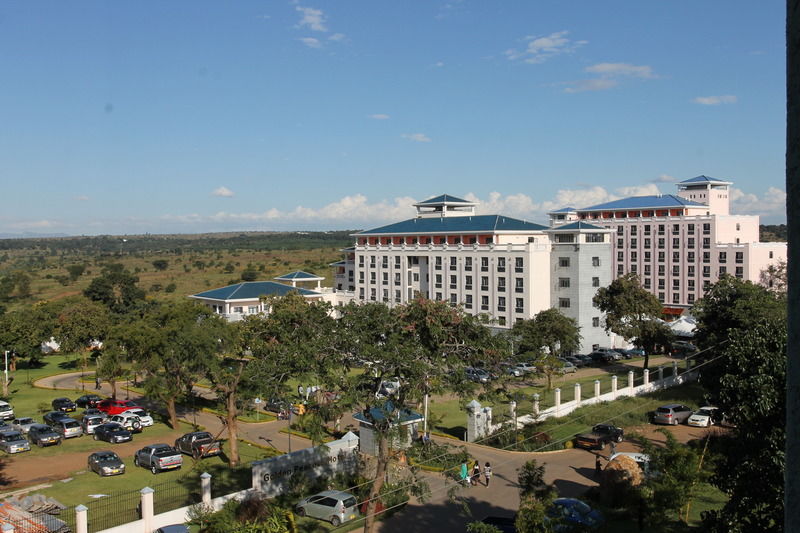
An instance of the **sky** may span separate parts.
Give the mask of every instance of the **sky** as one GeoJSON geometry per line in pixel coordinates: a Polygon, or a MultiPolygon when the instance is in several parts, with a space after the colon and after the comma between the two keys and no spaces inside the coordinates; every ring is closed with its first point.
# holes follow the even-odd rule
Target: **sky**
{"type": "Polygon", "coordinates": [[[7,0],[0,5],[0,234],[121,234],[275,230],[365,229],[414,216],[412,203],[445,193],[481,202],[478,211],[546,222],[546,211],[565,206],[584,207],[626,196],[676,192],[675,182],[703,174],[733,182],[732,212],[762,216],[762,223],[785,222],[785,5],[778,1],[711,0],[699,2],[473,0],[205,1],[82,2],[7,0]]]}

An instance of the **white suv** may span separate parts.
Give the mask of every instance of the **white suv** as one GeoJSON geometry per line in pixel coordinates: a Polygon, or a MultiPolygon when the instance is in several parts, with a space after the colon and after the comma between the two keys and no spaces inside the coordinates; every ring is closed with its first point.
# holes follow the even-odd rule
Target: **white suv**
{"type": "Polygon", "coordinates": [[[138,416],[141,423],[142,427],[149,427],[154,425],[154,421],[151,415],[143,409],[132,409],[122,414],[127,414],[129,413],[138,416]]]}
{"type": "Polygon", "coordinates": [[[139,417],[127,411],[110,417],[109,422],[115,422],[121,425],[130,432],[141,432],[143,425],[139,417]]]}

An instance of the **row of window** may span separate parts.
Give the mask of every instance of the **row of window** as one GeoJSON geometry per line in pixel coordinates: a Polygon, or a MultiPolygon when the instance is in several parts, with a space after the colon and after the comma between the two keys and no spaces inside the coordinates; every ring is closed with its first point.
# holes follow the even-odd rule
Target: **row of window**
{"type": "MultiPolygon", "coordinates": [[[[505,292],[507,285],[507,278],[501,277],[496,279],[496,287],[498,292],[505,292]]],[[[524,278],[518,277],[514,279],[514,290],[519,293],[524,292],[524,278]]],[[[489,290],[489,276],[480,276],[480,289],[485,291],[489,290]]],[[[473,275],[466,275],[464,278],[464,286],[465,290],[471,290],[473,286],[473,275]]],[[[452,289],[458,289],[458,275],[449,275],[449,287],[452,289]]],[[[435,274],[434,279],[435,288],[442,288],[444,276],[441,274],[435,274]]],[[[420,281],[420,273],[409,273],[408,285],[420,281]]],[[[401,273],[394,273],[393,282],[395,286],[401,286],[401,273]]],[[[389,285],[389,272],[383,272],[382,277],[381,284],[385,285],[389,285]]],[[[369,284],[377,284],[377,272],[370,272],[369,284]]],[[[362,285],[365,281],[365,271],[359,271],[359,280],[362,285]]],[[[426,273],[426,282],[429,281],[428,274],[426,273]]]]}
{"type": "MultiPolygon", "coordinates": [[[[558,278],[558,288],[569,288],[571,285],[571,278],[558,278]]],[[[592,277],[592,287],[600,287],[600,281],[599,277],[592,277]]]]}
{"type": "MultiPolygon", "coordinates": [[[[710,263],[711,259],[711,252],[703,252],[702,256],[698,256],[695,252],[688,252],[686,258],[689,263],[696,262],[697,258],[702,257],[702,263],[710,263]]],[[[743,264],[744,252],[735,252],[735,263],[739,264],[743,264]]],[[[722,251],[718,255],[718,263],[727,263],[727,252],[722,251]]],[[[630,261],[635,262],[639,260],[639,255],[638,251],[630,251],[630,261]]],[[[658,252],[657,257],[657,262],[665,262],[666,256],[665,252],[658,252]]],[[[652,261],[652,254],[648,251],[644,251],[643,258],[645,262],[652,261]]],[[[680,252],[672,252],[672,262],[680,262],[680,252]]],[[[617,251],[617,261],[620,262],[624,261],[624,251],[617,251]]]]}
{"type": "MultiPolygon", "coordinates": [[[[566,268],[570,267],[571,261],[571,257],[559,257],[558,260],[559,267],[566,268]]],[[[600,267],[601,262],[599,257],[592,257],[592,267],[600,267]]]]}
{"type": "MultiPolygon", "coordinates": [[[[524,313],[524,298],[514,298],[514,313],[524,313]]],[[[501,296],[497,298],[497,312],[506,312],[507,298],[501,296]]],[[[480,311],[490,311],[489,296],[480,296],[480,311]]],[[[473,295],[465,295],[464,304],[465,309],[473,309],[473,295]]],[[[372,301],[377,301],[378,297],[377,289],[371,287],[368,298],[372,301]]],[[[388,289],[383,289],[382,294],[382,302],[390,302],[390,294],[388,289]]],[[[401,290],[394,290],[394,299],[395,303],[400,303],[402,296],[401,290]]],[[[449,300],[450,304],[455,305],[459,304],[457,294],[451,294],[449,300]]],[[[440,292],[434,292],[434,300],[443,301],[443,294],[440,292]]],[[[359,296],[362,301],[365,297],[365,288],[359,288],[359,296]]]]}
{"type": "MultiPolygon", "coordinates": [[[[686,276],[691,279],[696,276],[696,271],[695,266],[691,265],[687,267],[686,276]]],[[[711,266],[703,266],[702,271],[702,276],[707,278],[711,276],[711,266]]],[[[734,275],[738,278],[743,278],[743,267],[735,267],[734,275]]],[[[658,265],[657,276],[666,276],[666,270],[664,265],[658,265]]],[[[652,275],[651,265],[644,265],[643,276],[648,276],[652,275]]],[[[676,277],[680,275],[680,267],[676,265],[672,267],[671,275],[676,277]]],[[[624,265],[620,264],[617,267],[617,275],[622,276],[625,272],[624,265]]],[[[719,266],[718,276],[728,273],[727,266],[719,266]]],[[[629,272],[635,274],[639,274],[638,265],[632,264],[630,268],[629,272]]]]}
{"type": "MultiPolygon", "coordinates": [[[[695,248],[700,241],[697,241],[692,237],[686,239],[686,248],[695,248]]],[[[627,248],[637,248],[639,243],[638,238],[634,237],[629,238],[627,248]]],[[[666,246],[666,238],[658,238],[656,241],[656,247],[663,250],[666,246]]],[[[649,249],[652,247],[652,239],[648,238],[643,238],[643,249],[649,249]]],[[[673,238],[671,249],[681,248],[681,238],[673,238]]],[[[711,247],[710,238],[707,237],[702,239],[702,248],[707,249],[711,247]]],[[[626,247],[624,238],[618,238],[616,248],[622,248],[626,247]]]]}
{"type": "MultiPolygon", "coordinates": [[[[653,225],[653,226],[657,235],[664,235],[668,229],[666,224],[653,225]]],[[[671,224],[671,233],[674,235],[680,235],[681,224],[671,224]]],[[[711,223],[702,223],[702,233],[707,236],[711,231],[711,223]]],[[[695,235],[695,224],[686,224],[686,235],[695,235]]],[[[628,234],[632,237],[638,235],[638,226],[632,225],[628,234]]],[[[652,235],[650,223],[643,226],[643,235],[652,235]]],[[[617,228],[617,235],[624,235],[624,225],[619,225],[617,228]]],[[[740,230],[740,224],[736,223],[736,229],[740,230]]]]}
{"type": "MultiPolygon", "coordinates": [[[[464,257],[464,271],[472,271],[474,263],[479,263],[481,271],[485,272],[489,271],[489,257],[481,257],[477,258],[469,257],[464,257]],[[480,261],[473,261],[477,259],[480,261]]],[[[371,255],[369,263],[369,268],[377,268],[378,264],[378,259],[380,259],[381,268],[385,269],[389,269],[389,256],[377,256],[371,255]]],[[[510,262],[504,257],[498,257],[496,266],[497,272],[505,272],[508,264],[510,269],[510,262]]],[[[514,271],[521,274],[524,270],[524,257],[516,257],[514,260],[514,271]]],[[[444,258],[441,256],[434,256],[433,261],[434,269],[438,270],[442,270],[444,266],[444,258]]],[[[450,270],[457,270],[458,266],[458,257],[454,256],[450,256],[448,262],[448,266],[450,270]]],[[[419,263],[419,256],[408,257],[408,268],[419,263]]],[[[402,264],[402,256],[394,256],[394,268],[400,269],[402,264]]],[[[364,255],[359,255],[359,266],[363,268],[366,262],[364,255]]]]}

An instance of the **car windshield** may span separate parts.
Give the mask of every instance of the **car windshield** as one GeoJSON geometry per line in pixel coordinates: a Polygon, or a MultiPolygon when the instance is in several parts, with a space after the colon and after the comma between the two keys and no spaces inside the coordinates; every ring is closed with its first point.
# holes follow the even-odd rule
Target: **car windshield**
{"type": "Polygon", "coordinates": [[[23,440],[23,438],[21,434],[17,432],[12,432],[14,433],[7,433],[2,435],[2,440],[9,442],[23,440]]]}
{"type": "Polygon", "coordinates": [[[106,462],[118,460],[118,457],[113,453],[107,453],[103,454],[97,454],[95,459],[99,462],[106,462]]]}
{"type": "Polygon", "coordinates": [[[573,502],[572,508],[579,513],[583,515],[587,514],[591,512],[591,508],[586,503],[577,500],[573,502]]]}
{"type": "Polygon", "coordinates": [[[22,419],[18,419],[18,424],[22,425],[34,423],[34,420],[31,418],[20,418],[22,419]]]}
{"type": "Polygon", "coordinates": [[[348,508],[356,506],[357,503],[355,498],[351,497],[346,499],[343,502],[344,508],[348,508]]]}

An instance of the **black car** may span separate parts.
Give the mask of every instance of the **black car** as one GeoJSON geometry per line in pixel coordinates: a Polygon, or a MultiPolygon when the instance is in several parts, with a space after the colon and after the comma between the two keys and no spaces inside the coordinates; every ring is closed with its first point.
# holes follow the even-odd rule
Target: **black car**
{"type": "Polygon", "coordinates": [[[77,404],[68,398],[64,397],[60,397],[53,400],[51,404],[54,411],[71,412],[75,412],[77,408],[77,404]]]}
{"type": "Polygon", "coordinates": [[[594,363],[610,363],[614,361],[615,357],[610,351],[600,350],[596,350],[589,354],[589,356],[594,363]]]}
{"type": "Polygon", "coordinates": [[[58,420],[72,418],[63,411],[51,411],[42,416],[45,424],[52,425],[58,421],[58,420]]]}
{"type": "Polygon", "coordinates": [[[95,408],[96,404],[103,400],[104,398],[95,394],[86,394],[76,399],[75,403],[78,407],[83,408],[95,408]]]}
{"type": "Polygon", "coordinates": [[[122,475],[125,471],[125,464],[115,452],[106,450],[92,453],[88,458],[87,462],[88,468],[101,476],[122,475]]]}
{"type": "Polygon", "coordinates": [[[132,433],[118,423],[110,422],[96,427],[93,434],[94,440],[101,440],[113,443],[118,443],[127,442],[132,440],[132,433]]]}
{"type": "Polygon", "coordinates": [[[62,437],[51,428],[50,426],[42,424],[36,424],[31,426],[28,432],[28,438],[31,443],[41,447],[53,445],[59,445],[62,441],[62,437]]]}

